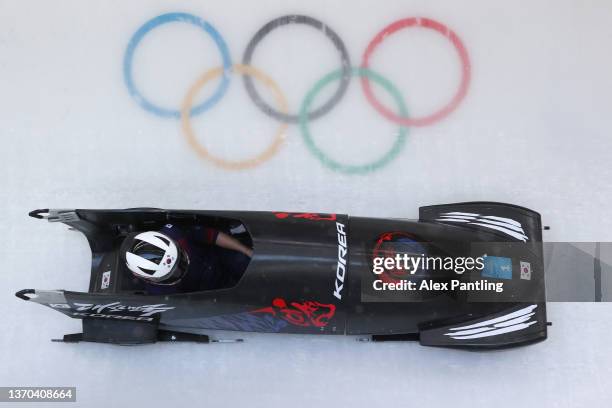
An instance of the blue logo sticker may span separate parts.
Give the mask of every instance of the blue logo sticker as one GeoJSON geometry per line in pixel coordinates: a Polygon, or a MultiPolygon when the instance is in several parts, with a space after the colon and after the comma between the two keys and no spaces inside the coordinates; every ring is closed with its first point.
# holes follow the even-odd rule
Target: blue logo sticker
{"type": "Polygon", "coordinates": [[[512,259],[504,257],[489,256],[484,257],[484,267],[482,271],[482,276],[485,277],[500,279],[512,279],[512,259]]]}

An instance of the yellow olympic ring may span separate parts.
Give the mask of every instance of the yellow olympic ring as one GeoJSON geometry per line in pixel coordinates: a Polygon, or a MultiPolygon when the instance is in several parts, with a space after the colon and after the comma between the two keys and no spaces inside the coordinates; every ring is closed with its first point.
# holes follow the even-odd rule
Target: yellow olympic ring
{"type": "MultiPolygon", "coordinates": [[[[184,133],[191,147],[195,150],[197,154],[218,166],[226,169],[235,170],[239,170],[259,165],[268,160],[275,154],[276,154],[286,137],[287,123],[281,124],[276,132],[275,137],[272,143],[266,150],[255,157],[248,159],[237,161],[228,160],[213,156],[209,151],[198,142],[190,122],[190,114],[195,97],[200,90],[210,81],[222,75],[224,71],[224,67],[219,67],[210,70],[203,74],[191,87],[188,91],[181,107],[181,120],[184,133]]],[[[234,64],[232,67],[232,72],[253,76],[273,91],[276,100],[280,111],[286,114],[288,110],[287,100],[276,83],[267,75],[252,66],[240,64],[234,64]]]]}

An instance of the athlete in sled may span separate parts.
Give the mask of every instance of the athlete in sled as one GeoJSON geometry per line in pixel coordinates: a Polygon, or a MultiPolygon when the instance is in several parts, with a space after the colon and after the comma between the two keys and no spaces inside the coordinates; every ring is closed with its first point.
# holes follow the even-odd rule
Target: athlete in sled
{"type": "Polygon", "coordinates": [[[158,230],[131,233],[124,239],[119,252],[121,259],[134,276],[134,285],[141,283],[146,294],[167,294],[192,292],[235,286],[245,270],[252,255],[252,250],[236,239],[223,232],[198,225],[184,226],[166,224],[158,230]]]}
{"type": "Polygon", "coordinates": [[[345,334],[373,340],[418,340],[422,345],[470,348],[494,348],[518,346],[546,339],[547,330],[540,214],[525,208],[502,203],[478,202],[421,207],[418,220],[360,218],[337,214],[141,209],[115,210],[35,210],[30,216],[64,223],[86,235],[93,253],[89,292],[22,290],[16,296],[45,305],[83,322],[83,332],[64,336],[64,341],[90,341],[123,344],[139,344],[160,341],[210,341],[202,330],[229,330],[272,333],[345,334]],[[421,259],[411,271],[388,267],[383,274],[377,270],[378,259],[404,259],[408,256],[421,259]],[[439,270],[425,262],[432,260],[453,260],[453,270],[439,270]],[[466,259],[473,259],[478,267],[466,268],[466,259]],[[409,290],[407,286],[437,288],[433,290],[409,290]],[[502,291],[481,290],[502,287],[502,291]]]}

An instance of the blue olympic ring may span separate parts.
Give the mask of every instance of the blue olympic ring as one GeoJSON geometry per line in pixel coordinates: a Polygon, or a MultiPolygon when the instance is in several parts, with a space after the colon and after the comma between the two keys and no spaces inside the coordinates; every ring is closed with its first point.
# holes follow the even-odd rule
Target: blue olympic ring
{"type": "Polygon", "coordinates": [[[148,111],[159,116],[168,117],[180,118],[181,114],[180,110],[174,110],[160,107],[148,101],[135,86],[132,75],[132,63],[135,50],[144,36],[151,30],[160,25],[171,22],[184,22],[192,24],[201,28],[212,37],[218,48],[222,56],[224,71],[221,82],[212,96],[193,108],[190,113],[192,115],[201,113],[209,109],[219,101],[226,91],[229,84],[229,80],[232,64],[229,54],[228,48],[224,40],[217,30],[207,22],[196,16],[186,13],[166,13],[158,16],[148,21],[137,30],[129,41],[125,54],[123,68],[124,80],[130,94],[136,101],[140,105],[148,111]]]}

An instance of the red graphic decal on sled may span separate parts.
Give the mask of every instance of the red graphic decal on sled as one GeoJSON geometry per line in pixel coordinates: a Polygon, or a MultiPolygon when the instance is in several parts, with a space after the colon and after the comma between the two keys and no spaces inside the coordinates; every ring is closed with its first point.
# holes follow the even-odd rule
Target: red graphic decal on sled
{"type": "Polygon", "coordinates": [[[278,317],[294,325],[305,327],[325,327],[329,322],[335,313],[336,306],[332,304],[324,304],[314,301],[292,302],[288,305],[284,299],[280,298],[275,298],[272,303],[272,306],[252,311],[251,313],[263,313],[278,317]]]}
{"type": "MultiPolygon", "coordinates": [[[[397,255],[402,254],[402,250],[398,252],[398,248],[387,245],[396,242],[404,240],[416,242],[414,236],[410,234],[398,231],[391,232],[386,232],[381,234],[374,245],[372,258],[393,258],[397,255]]],[[[397,283],[410,276],[410,272],[404,269],[389,269],[385,268],[385,271],[378,276],[384,283],[397,283]]]]}
{"type": "Polygon", "coordinates": [[[337,217],[336,214],[328,214],[306,213],[296,213],[278,212],[274,212],[275,216],[280,219],[286,219],[290,217],[298,219],[306,219],[314,221],[336,221],[337,217]]]}

